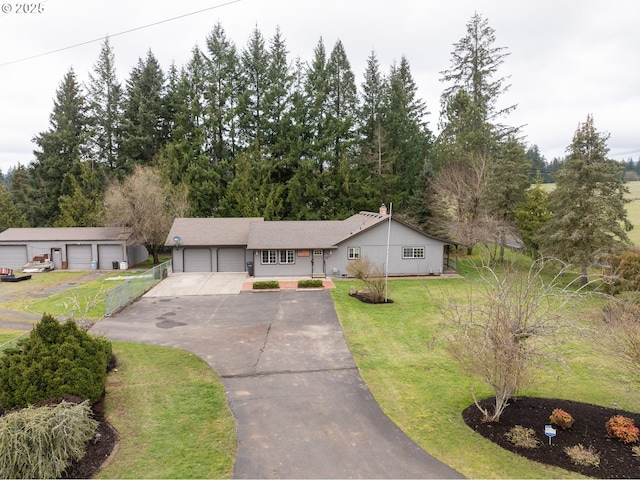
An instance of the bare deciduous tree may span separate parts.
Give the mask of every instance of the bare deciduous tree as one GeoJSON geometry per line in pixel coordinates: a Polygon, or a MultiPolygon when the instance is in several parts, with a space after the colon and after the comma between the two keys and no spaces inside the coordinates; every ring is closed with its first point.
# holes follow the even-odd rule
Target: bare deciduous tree
{"type": "Polygon", "coordinates": [[[184,216],[188,208],[187,189],[179,187],[174,187],[164,181],[159,171],[151,167],[143,166],[137,166],[134,172],[121,183],[115,183],[108,188],[105,194],[105,221],[107,225],[130,227],[134,229],[134,239],[147,248],[149,254],[153,256],[154,264],[159,264],[158,250],[164,243],[173,222],[176,217],[184,216]]]}
{"type": "Polygon", "coordinates": [[[482,239],[482,193],[488,169],[488,162],[485,156],[475,156],[470,163],[456,162],[448,164],[438,171],[433,181],[433,201],[432,206],[439,228],[445,234],[463,244],[470,254],[476,242],[482,239]]]}
{"type": "Polygon", "coordinates": [[[580,296],[580,290],[572,287],[560,287],[559,274],[547,282],[541,274],[545,263],[541,260],[533,263],[528,272],[508,267],[500,271],[495,270],[485,263],[480,269],[482,292],[468,291],[466,301],[461,304],[447,302],[442,305],[442,312],[448,324],[454,328],[448,348],[450,354],[461,366],[464,372],[475,381],[479,381],[489,386],[495,394],[495,404],[492,411],[481,407],[472,389],[474,401],[483,414],[486,421],[498,421],[509,400],[516,396],[520,388],[530,379],[529,375],[534,367],[539,367],[556,357],[553,347],[561,343],[565,332],[572,328],[569,319],[570,307],[580,296]]]}

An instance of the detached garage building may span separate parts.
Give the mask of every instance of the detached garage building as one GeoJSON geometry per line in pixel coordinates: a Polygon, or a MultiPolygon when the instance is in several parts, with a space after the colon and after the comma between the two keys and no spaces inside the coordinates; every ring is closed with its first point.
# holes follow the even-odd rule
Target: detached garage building
{"type": "Polygon", "coordinates": [[[35,257],[45,257],[52,261],[55,269],[113,269],[115,264],[135,265],[148,259],[148,252],[144,246],[132,242],[133,229],[118,227],[72,227],[70,228],[10,228],[0,233],[0,267],[14,269],[19,269],[35,257]]]}

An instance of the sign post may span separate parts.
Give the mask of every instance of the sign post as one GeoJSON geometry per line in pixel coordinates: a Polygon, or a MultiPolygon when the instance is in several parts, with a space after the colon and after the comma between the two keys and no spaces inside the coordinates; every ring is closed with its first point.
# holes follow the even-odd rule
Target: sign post
{"type": "Polygon", "coordinates": [[[552,443],[552,437],[556,436],[556,429],[553,428],[552,425],[545,425],[545,435],[549,437],[549,445],[553,444],[552,443]]]}

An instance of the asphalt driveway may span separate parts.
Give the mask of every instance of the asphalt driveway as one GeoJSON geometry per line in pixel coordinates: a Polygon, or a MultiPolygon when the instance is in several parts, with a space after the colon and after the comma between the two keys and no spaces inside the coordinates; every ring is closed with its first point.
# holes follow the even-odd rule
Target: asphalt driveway
{"type": "Polygon", "coordinates": [[[462,478],[460,474],[433,458],[416,445],[383,414],[361,378],[347,346],[328,291],[300,291],[285,290],[278,292],[243,292],[239,294],[178,297],[144,297],[114,317],[100,321],[92,330],[113,340],[136,341],[180,348],[199,355],[221,376],[237,424],[238,448],[234,474],[235,478],[462,478]]]}

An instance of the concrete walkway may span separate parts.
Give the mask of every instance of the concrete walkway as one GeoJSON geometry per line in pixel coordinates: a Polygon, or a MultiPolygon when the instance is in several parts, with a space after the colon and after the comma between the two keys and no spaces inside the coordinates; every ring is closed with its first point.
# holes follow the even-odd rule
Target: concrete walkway
{"type": "Polygon", "coordinates": [[[238,294],[179,297],[144,297],[114,317],[102,320],[92,330],[113,340],[135,341],[177,347],[199,355],[221,376],[237,426],[238,448],[234,474],[235,478],[462,478],[460,474],[430,456],[415,444],[384,415],[361,378],[347,346],[328,291],[305,291],[283,290],[279,292],[242,292],[238,294]]]}

